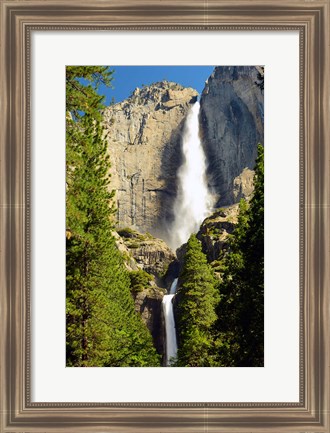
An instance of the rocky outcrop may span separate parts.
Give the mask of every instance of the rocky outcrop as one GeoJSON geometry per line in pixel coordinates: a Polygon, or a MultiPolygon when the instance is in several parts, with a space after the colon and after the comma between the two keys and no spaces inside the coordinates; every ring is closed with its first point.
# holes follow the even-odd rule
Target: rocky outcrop
{"type": "Polygon", "coordinates": [[[215,68],[208,80],[201,96],[201,132],[205,151],[207,156],[209,183],[213,192],[217,194],[218,199],[216,205],[218,207],[235,203],[241,198],[250,196],[253,175],[251,171],[254,167],[257,154],[257,143],[263,143],[263,127],[264,107],[262,86],[260,84],[260,78],[263,73],[262,67],[244,66],[220,66],[215,68]]]}
{"type": "Polygon", "coordinates": [[[233,180],[233,193],[234,203],[239,202],[242,197],[248,200],[251,198],[254,188],[254,171],[247,168],[244,168],[241,174],[233,180]]]}
{"type": "Polygon", "coordinates": [[[142,234],[135,231],[130,228],[125,228],[113,233],[115,238],[117,247],[121,253],[126,267],[128,271],[135,271],[142,270],[147,272],[153,276],[143,289],[132,293],[134,298],[135,309],[140,315],[150,332],[153,338],[154,345],[158,353],[164,356],[165,352],[165,333],[164,320],[162,306],[162,301],[164,294],[170,283],[173,279],[171,269],[175,267],[176,257],[163,240],[155,238],[149,234],[142,234]]]}
{"type": "Polygon", "coordinates": [[[148,231],[157,236],[164,237],[164,223],[172,219],[172,206],[176,193],[176,172],[181,163],[180,141],[185,117],[190,106],[196,101],[198,93],[194,89],[186,88],[174,83],[163,81],[141,89],[137,88],[129,98],[122,102],[108,107],[104,112],[104,123],[111,163],[111,188],[116,191],[117,220],[120,228],[128,226],[143,232],[148,231]]]}
{"type": "Polygon", "coordinates": [[[124,264],[127,270],[130,271],[136,271],[140,269],[132,255],[130,250],[127,246],[124,240],[117,232],[113,232],[112,235],[113,235],[115,239],[116,245],[122,256],[124,260],[124,264]]]}
{"type": "MultiPolygon", "coordinates": [[[[201,242],[203,253],[206,255],[208,263],[211,263],[219,260],[220,256],[227,251],[228,241],[228,235],[232,234],[238,221],[239,208],[239,204],[235,202],[235,204],[217,209],[208,217],[202,223],[199,230],[196,235],[197,239],[201,242]]],[[[179,275],[182,269],[186,255],[187,243],[185,243],[178,248],[176,252],[178,264],[177,276],[179,275]]]]}
{"type": "Polygon", "coordinates": [[[203,253],[206,254],[208,262],[212,262],[219,259],[221,252],[226,249],[229,234],[231,234],[234,230],[238,220],[239,207],[238,203],[233,205],[216,210],[212,215],[204,220],[196,237],[201,241],[203,253]]]}
{"type": "Polygon", "coordinates": [[[164,320],[162,308],[162,301],[164,293],[156,287],[151,285],[151,287],[137,293],[134,298],[135,304],[135,310],[139,313],[150,332],[153,338],[154,345],[158,353],[164,355],[165,351],[165,333],[164,320]]]}
{"type": "Polygon", "coordinates": [[[176,261],[176,257],[174,253],[162,239],[156,238],[149,234],[142,234],[127,228],[125,228],[118,231],[125,246],[129,252],[129,256],[133,258],[138,268],[147,272],[155,277],[155,281],[158,287],[166,288],[168,284],[166,278],[169,267],[173,267],[172,263],[176,261]]]}

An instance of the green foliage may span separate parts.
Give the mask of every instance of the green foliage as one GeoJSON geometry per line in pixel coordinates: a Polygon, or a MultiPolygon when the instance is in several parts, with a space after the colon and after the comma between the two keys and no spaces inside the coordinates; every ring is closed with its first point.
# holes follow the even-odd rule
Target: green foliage
{"type": "Polygon", "coordinates": [[[99,116],[99,110],[103,108],[104,96],[99,95],[98,91],[101,84],[111,88],[112,74],[114,73],[106,66],[67,66],[66,71],[66,109],[71,115],[74,120],[82,118],[85,113],[93,114],[93,116],[99,116]]]}
{"type": "Polygon", "coordinates": [[[136,249],[140,247],[141,246],[138,242],[134,241],[131,241],[127,243],[127,246],[131,249],[136,249]]]}
{"type": "MultiPolygon", "coordinates": [[[[117,230],[118,234],[122,237],[126,239],[131,239],[131,243],[132,241],[134,244],[134,240],[139,241],[146,241],[154,238],[151,234],[147,232],[144,234],[138,232],[129,227],[127,227],[117,230]]],[[[141,245],[137,243],[136,242],[136,246],[132,248],[137,248],[141,245]]],[[[132,247],[131,245],[128,246],[132,247]]]]}
{"type": "Polygon", "coordinates": [[[104,96],[99,96],[98,89],[101,84],[110,87],[113,73],[107,66],[67,66],[66,71],[66,167],[67,179],[70,178],[72,170],[74,170],[78,163],[82,163],[83,142],[86,126],[93,124],[95,125],[101,121],[101,111],[104,107],[104,96]]]}
{"type": "Polygon", "coordinates": [[[169,269],[169,263],[163,262],[162,267],[162,268],[157,274],[160,279],[165,278],[166,275],[169,269]]]}
{"type": "Polygon", "coordinates": [[[218,319],[216,325],[218,345],[219,346],[218,361],[220,365],[233,366],[262,366],[264,357],[264,235],[264,177],[263,146],[259,145],[254,178],[254,192],[249,206],[244,200],[241,201],[238,222],[230,241],[230,251],[223,260],[224,270],[220,284],[221,300],[217,308],[218,319]]]}
{"type": "Polygon", "coordinates": [[[152,275],[143,270],[136,270],[138,271],[133,271],[129,272],[129,276],[131,283],[131,292],[135,294],[142,291],[147,288],[149,287],[149,282],[153,280],[154,279],[152,275]]]}
{"type": "Polygon", "coordinates": [[[179,287],[177,295],[177,317],[178,335],[179,345],[177,366],[209,366],[213,365],[213,358],[212,353],[214,350],[211,328],[217,318],[215,308],[219,300],[218,292],[215,288],[215,280],[212,272],[202,251],[201,245],[195,235],[191,235],[187,245],[183,268],[179,281],[179,287]]]}
{"type": "Polygon", "coordinates": [[[107,153],[107,147],[100,122],[101,97],[96,93],[99,83],[109,84],[111,74],[105,67],[68,67],[67,72],[67,170],[66,211],[67,236],[66,253],[66,276],[67,366],[159,366],[159,358],[153,346],[150,334],[140,317],[134,310],[134,304],[130,291],[130,280],[123,264],[123,259],[116,246],[113,231],[112,216],[113,210],[110,204],[113,194],[110,190],[108,171],[110,162],[107,153]],[[81,78],[88,80],[88,84],[82,84],[81,78]]]}
{"type": "MultiPolygon", "coordinates": [[[[264,358],[264,200],[264,176],[263,147],[259,144],[254,179],[254,192],[250,203],[240,200],[238,222],[233,233],[229,238],[226,252],[222,252],[219,258],[208,265],[195,236],[191,236],[188,243],[177,296],[178,356],[176,366],[262,366],[264,358]]],[[[211,233],[216,237],[222,235],[215,230],[211,233]]]]}

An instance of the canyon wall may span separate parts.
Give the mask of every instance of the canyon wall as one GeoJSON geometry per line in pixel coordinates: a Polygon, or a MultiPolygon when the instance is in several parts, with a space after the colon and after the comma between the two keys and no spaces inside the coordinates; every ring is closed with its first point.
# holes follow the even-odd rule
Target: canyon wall
{"type": "Polygon", "coordinates": [[[241,197],[250,196],[253,186],[253,170],[257,153],[257,143],[264,143],[264,112],[263,91],[259,81],[263,79],[263,68],[251,66],[220,66],[215,68],[208,80],[201,96],[201,135],[208,162],[208,175],[210,188],[217,196],[217,206],[229,205],[239,201],[241,197]]]}
{"type": "MultiPolygon", "coordinates": [[[[111,189],[116,190],[115,203],[119,228],[130,227],[141,232],[149,232],[168,241],[168,227],[173,218],[173,206],[177,190],[177,172],[182,162],[181,144],[183,127],[188,110],[196,102],[198,95],[197,91],[172,82],[163,81],[135,90],[130,97],[122,102],[107,107],[104,112],[104,123],[111,163],[111,189]]],[[[264,113],[263,92],[263,68],[251,66],[220,66],[215,68],[206,83],[200,99],[200,131],[208,167],[207,171],[209,187],[217,198],[216,207],[237,203],[241,197],[249,197],[253,190],[253,170],[257,153],[257,143],[263,143],[263,117],[264,113]]]]}

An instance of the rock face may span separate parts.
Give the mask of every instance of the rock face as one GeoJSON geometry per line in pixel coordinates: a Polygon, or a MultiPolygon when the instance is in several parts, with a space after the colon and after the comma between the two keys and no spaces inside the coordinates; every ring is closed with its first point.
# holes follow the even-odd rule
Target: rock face
{"type": "MultiPolygon", "coordinates": [[[[134,259],[134,262],[138,269],[142,269],[155,277],[155,281],[158,287],[166,288],[167,284],[166,275],[171,264],[176,261],[176,257],[174,253],[162,239],[155,238],[148,234],[141,234],[129,229],[121,229],[119,233],[129,253],[129,257],[134,259]]],[[[129,264],[129,259],[127,261],[129,264]]]]}
{"type": "Polygon", "coordinates": [[[155,238],[149,234],[142,234],[135,231],[130,228],[125,228],[113,233],[116,240],[116,244],[124,259],[124,262],[128,271],[132,271],[143,270],[154,276],[153,280],[149,281],[148,287],[134,294],[135,309],[140,315],[150,332],[153,338],[154,344],[158,353],[164,356],[165,352],[165,332],[162,302],[165,291],[172,279],[171,272],[171,268],[176,264],[176,258],[173,252],[166,244],[163,240],[155,238]]]}
{"type": "Polygon", "coordinates": [[[176,191],[176,172],[181,163],[180,140],[185,117],[191,105],[196,101],[198,93],[194,89],[186,88],[174,83],[164,81],[156,83],[150,86],[135,90],[129,99],[109,107],[104,112],[104,122],[111,161],[111,188],[116,190],[117,219],[120,228],[128,226],[143,232],[148,231],[157,236],[164,237],[164,222],[172,220],[172,206],[176,191]]]}
{"type": "Polygon", "coordinates": [[[233,232],[238,221],[239,205],[236,204],[223,208],[217,210],[209,217],[204,220],[196,237],[201,241],[203,253],[206,254],[208,262],[212,262],[218,259],[222,250],[226,248],[228,236],[233,232]]]}
{"type": "Polygon", "coordinates": [[[158,353],[163,355],[165,352],[165,332],[164,319],[163,315],[162,306],[163,292],[156,287],[151,287],[138,293],[137,293],[134,300],[135,304],[135,310],[141,314],[142,319],[151,333],[155,347],[158,353]]]}
{"type": "Polygon", "coordinates": [[[204,148],[207,156],[209,183],[212,190],[217,194],[218,198],[216,205],[218,207],[235,203],[241,198],[250,195],[253,175],[252,171],[254,167],[257,154],[257,143],[263,143],[263,127],[264,107],[262,86],[258,85],[263,71],[262,67],[242,66],[220,66],[215,68],[208,80],[201,96],[201,131],[204,148]]]}
{"type": "Polygon", "coordinates": [[[250,199],[252,195],[254,188],[254,182],[253,184],[254,176],[254,171],[247,168],[244,168],[241,174],[234,179],[233,184],[233,194],[234,202],[239,202],[240,198],[250,199]]]}

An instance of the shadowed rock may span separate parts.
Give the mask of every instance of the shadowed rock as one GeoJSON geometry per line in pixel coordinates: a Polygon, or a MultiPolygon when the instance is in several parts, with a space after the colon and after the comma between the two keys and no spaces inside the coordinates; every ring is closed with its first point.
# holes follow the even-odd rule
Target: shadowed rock
{"type": "Polygon", "coordinates": [[[263,94],[260,84],[260,75],[264,73],[262,67],[246,66],[218,66],[208,80],[201,96],[201,127],[203,143],[209,164],[208,169],[209,184],[212,191],[218,195],[217,207],[238,202],[240,198],[245,197],[251,194],[251,189],[253,173],[249,173],[254,167],[257,154],[257,143],[263,143],[264,130],[263,125],[264,109],[263,94]]]}

